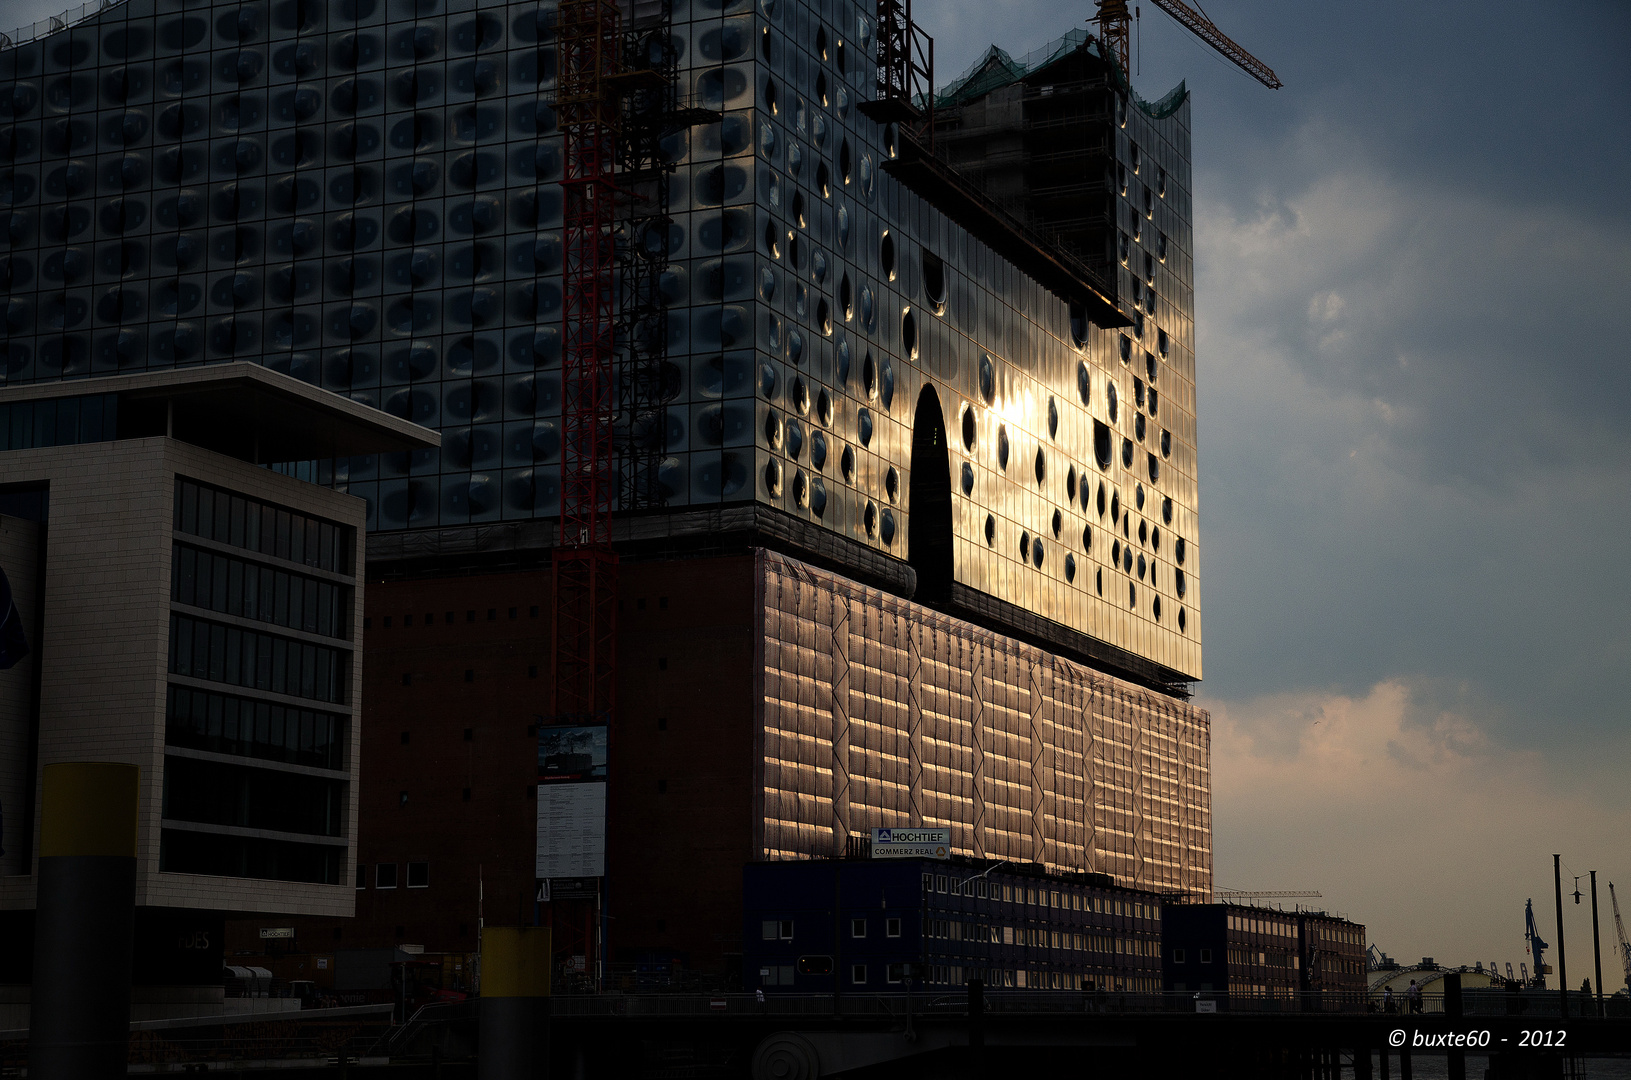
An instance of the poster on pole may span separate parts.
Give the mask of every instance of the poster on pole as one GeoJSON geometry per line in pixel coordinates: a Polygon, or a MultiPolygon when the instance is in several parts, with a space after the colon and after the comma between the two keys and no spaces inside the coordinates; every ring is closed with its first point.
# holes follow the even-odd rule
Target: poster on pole
{"type": "Polygon", "coordinates": [[[537,795],[537,839],[535,876],[539,878],[561,878],[600,877],[604,875],[605,841],[605,782],[539,784],[537,795]]]}

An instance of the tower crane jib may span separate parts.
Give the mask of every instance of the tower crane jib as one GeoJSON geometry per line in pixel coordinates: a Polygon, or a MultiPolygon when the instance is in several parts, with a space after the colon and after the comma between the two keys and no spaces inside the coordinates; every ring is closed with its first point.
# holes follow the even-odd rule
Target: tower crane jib
{"type": "MultiPolygon", "coordinates": [[[[1206,16],[1182,0],[1149,0],[1153,5],[1162,10],[1202,41],[1270,89],[1279,89],[1284,85],[1271,68],[1228,37],[1206,16]]],[[[1124,74],[1131,75],[1128,67],[1131,20],[1127,0],[1096,0],[1097,12],[1095,20],[1099,25],[1100,39],[1108,49],[1113,50],[1124,74]]]]}

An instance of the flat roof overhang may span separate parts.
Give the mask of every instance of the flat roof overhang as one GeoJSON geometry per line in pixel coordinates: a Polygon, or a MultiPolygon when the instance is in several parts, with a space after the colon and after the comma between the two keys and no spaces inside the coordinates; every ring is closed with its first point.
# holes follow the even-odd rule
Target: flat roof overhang
{"type": "Polygon", "coordinates": [[[312,460],[436,448],[441,445],[441,434],[250,361],[238,361],[192,368],[0,387],[0,404],[42,403],[67,398],[109,394],[117,398],[117,439],[164,436],[257,464],[312,460]]]}

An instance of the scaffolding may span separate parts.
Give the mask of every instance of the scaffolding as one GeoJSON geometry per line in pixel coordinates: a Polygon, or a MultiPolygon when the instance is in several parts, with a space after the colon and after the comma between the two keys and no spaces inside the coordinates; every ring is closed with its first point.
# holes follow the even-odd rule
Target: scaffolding
{"type": "Polygon", "coordinates": [[[666,444],[665,402],[674,392],[674,380],[666,377],[667,311],[661,292],[662,276],[669,266],[669,194],[674,166],[666,160],[660,145],[677,117],[677,52],[669,32],[671,3],[663,0],[658,16],[648,26],[631,29],[624,39],[624,72],[619,76],[621,128],[618,183],[626,202],[617,227],[619,281],[616,326],[619,416],[618,441],[619,509],[629,512],[662,507],[666,499],[658,477],[666,444]]]}
{"type": "MultiPolygon", "coordinates": [[[[617,560],[612,538],[612,514],[663,506],[660,470],[666,440],[665,403],[676,387],[666,356],[668,320],[660,285],[668,267],[669,193],[674,166],[662,152],[663,138],[690,125],[720,121],[717,111],[680,107],[670,0],[625,28],[615,0],[569,0],[561,5],[557,27],[560,69],[557,112],[564,139],[563,399],[562,513],[553,562],[553,683],[548,723],[608,726],[608,744],[615,743],[617,560]]],[[[594,897],[551,898],[550,922],[563,934],[555,953],[586,957],[585,980],[597,983],[604,945],[598,884],[594,897]]]]}
{"type": "Polygon", "coordinates": [[[1048,242],[1085,265],[1108,292],[1116,280],[1114,197],[1117,178],[1114,133],[1118,89],[1111,64],[1102,63],[1098,43],[1084,30],[1074,30],[1017,60],[995,46],[938,94],[936,102],[937,153],[999,205],[1048,242]]]}
{"type": "Polygon", "coordinates": [[[858,106],[864,114],[879,124],[899,124],[905,136],[933,150],[935,110],[933,40],[913,21],[910,0],[878,0],[876,99],[858,106]]]}
{"type": "Polygon", "coordinates": [[[621,52],[620,15],[611,0],[569,0],[560,7],[558,116],[564,136],[564,312],[562,502],[559,541],[554,558],[554,667],[552,715],[556,721],[610,722],[614,709],[616,557],[611,545],[610,515],[615,496],[612,434],[616,408],[614,388],[614,323],[616,308],[615,224],[618,106],[609,93],[621,52]]]}

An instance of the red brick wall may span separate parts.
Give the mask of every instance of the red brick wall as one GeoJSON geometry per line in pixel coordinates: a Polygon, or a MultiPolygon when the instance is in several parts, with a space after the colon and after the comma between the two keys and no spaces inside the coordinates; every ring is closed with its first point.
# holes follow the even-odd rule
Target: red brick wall
{"type": "MultiPolygon", "coordinates": [[[[416,944],[431,952],[474,950],[480,881],[489,926],[533,921],[536,741],[527,731],[549,707],[550,574],[544,571],[369,583],[365,600],[359,862],[368,868],[368,888],[359,891],[354,920],[296,920],[300,950],[416,944]],[[381,861],[399,864],[397,889],[375,889],[375,869],[381,861]],[[429,888],[406,889],[407,863],[429,863],[429,888]]],[[[725,952],[739,952],[741,865],[753,855],[753,560],[745,557],[624,564],[620,582],[618,721],[612,735],[608,801],[608,938],[613,960],[656,950],[682,954],[690,967],[718,968],[725,952]]],[[[228,952],[259,951],[255,921],[229,930],[228,952]]]]}
{"type": "Polygon", "coordinates": [[[632,565],[624,568],[619,644],[619,727],[611,747],[608,836],[610,947],[614,960],[642,950],[665,949],[685,954],[693,966],[713,968],[725,952],[740,952],[742,865],[753,857],[754,753],[753,665],[755,592],[752,557],[632,565]]]}

